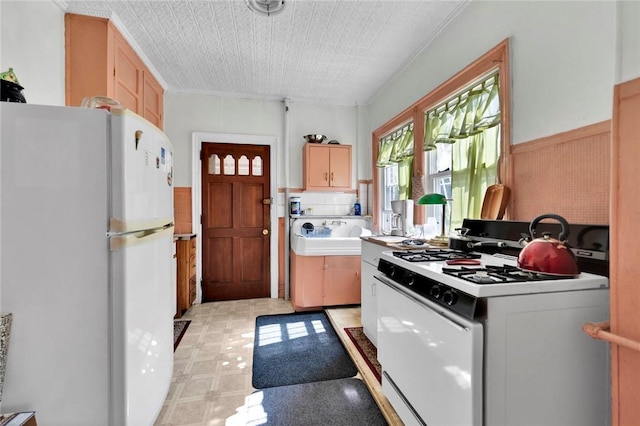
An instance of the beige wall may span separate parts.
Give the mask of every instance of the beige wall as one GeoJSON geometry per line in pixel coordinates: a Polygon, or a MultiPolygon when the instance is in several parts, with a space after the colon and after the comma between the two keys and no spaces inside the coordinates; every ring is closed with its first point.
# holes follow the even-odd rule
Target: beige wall
{"type": "MultiPolygon", "coordinates": [[[[370,132],[378,127],[506,37],[511,38],[512,64],[513,143],[522,143],[611,119],[612,84],[640,76],[640,31],[636,23],[640,20],[639,2],[580,1],[529,2],[473,1],[394,81],[384,87],[370,106],[334,107],[323,105],[297,105],[292,101],[291,129],[288,139],[292,154],[296,151],[304,133],[320,130],[332,138],[353,141],[355,179],[370,179],[372,171],[370,159],[370,132]],[[474,37],[458,37],[469,25],[474,28],[474,37]],[[555,99],[550,108],[545,107],[548,98],[555,99]],[[476,25],[478,20],[492,23],[485,26],[476,25]]],[[[64,105],[64,43],[63,12],[51,0],[4,1],[0,2],[0,68],[14,67],[23,85],[28,102],[55,105],[64,105]]],[[[178,168],[176,175],[178,186],[190,185],[188,159],[190,155],[189,132],[206,130],[278,136],[284,144],[284,118],[281,102],[228,99],[168,93],[165,102],[165,127],[179,148],[176,153],[178,168]],[[259,119],[247,120],[247,111],[259,119]]],[[[291,159],[291,185],[295,187],[299,174],[295,154],[291,159]]],[[[284,176],[284,161],[280,161],[279,176],[284,176]]]]}
{"type": "Polygon", "coordinates": [[[510,38],[510,49],[512,121],[512,143],[516,144],[578,128],[611,118],[611,109],[616,58],[616,1],[471,1],[456,19],[389,85],[382,91],[371,107],[371,124],[376,128],[451,77],[506,38],[510,38]]]}

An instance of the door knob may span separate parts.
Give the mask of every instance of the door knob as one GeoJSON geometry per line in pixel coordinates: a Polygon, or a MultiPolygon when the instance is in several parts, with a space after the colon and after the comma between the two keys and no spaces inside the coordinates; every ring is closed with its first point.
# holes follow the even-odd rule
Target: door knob
{"type": "Polygon", "coordinates": [[[267,229],[263,229],[262,234],[266,236],[267,235],[269,234],[269,230],[267,229]]]}

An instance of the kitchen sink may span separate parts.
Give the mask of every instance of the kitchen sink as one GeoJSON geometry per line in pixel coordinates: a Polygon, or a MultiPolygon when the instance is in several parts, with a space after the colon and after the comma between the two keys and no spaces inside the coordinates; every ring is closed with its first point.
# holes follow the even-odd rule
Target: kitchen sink
{"type": "Polygon", "coordinates": [[[363,217],[306,217],[293,221],[290,231],[290,247],[296,255],[305,256],[361,256],[361,241],[360,236],[372,234],[368,229],[368,223],[363,217]]]}
{"type": "Polygon", "coordinates": [[[308,256],[346,255],[355,255],[357,256],[361,254],[361,241],[360,237],[330,237],[326,238],[308,237],[300,235],[293,235],[291,239],[291,248],[297,255],[308,256]]]}

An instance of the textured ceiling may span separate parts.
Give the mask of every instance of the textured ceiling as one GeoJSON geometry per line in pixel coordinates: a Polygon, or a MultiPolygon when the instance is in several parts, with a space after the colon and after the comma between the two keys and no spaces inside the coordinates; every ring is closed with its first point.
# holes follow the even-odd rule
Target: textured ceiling
{"type": "Polygon", "coordinates": [[[260,99],[289,99],[296,101],[344,105],[367,104],[462,10],[468,0],[437,1],[433,0],[390,1],[362,0],[286,0],[284,12],[267,17],[250,12],[243,0],[115,1],[51,0],[67,12],[111,18],[159,79],[167,91],[260,99]]]}

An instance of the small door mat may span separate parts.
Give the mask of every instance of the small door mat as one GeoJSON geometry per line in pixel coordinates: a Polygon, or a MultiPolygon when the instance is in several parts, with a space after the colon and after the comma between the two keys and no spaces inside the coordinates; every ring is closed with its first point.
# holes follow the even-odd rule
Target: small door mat
{"type": "Polygon", "coordinates": [[[174,352],[178,346],[188,327],[191,321],[189,320],[174,320],[174,352]]]}
{"type": "Polygon", "coordinates": [[[351,426],[358,425],[375,426],[388,424],[366,386],[361,380],[353,378],[345,378],[332,380],[276,387],[258,390],[246,397],[244,406],[239,408],[236,416],[240,421],[236,424],[285,425],[312,425],[351,426]]]}
{"type": "Polygon", "coordinates": [[[350,327],[344,329],[347,334],[358,350],[377,379],[381,384],[381,366],[377,359],[377,349],[364,333],[363,327],[350,327]]]}
{"type": "Polygon", "coordinates": [[[252,373],[252,386],[257,389],[351,377],[355,376],[358,371],[324,312],[311,312],[260,316],[256,318],[252,373]]]}

